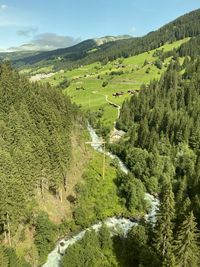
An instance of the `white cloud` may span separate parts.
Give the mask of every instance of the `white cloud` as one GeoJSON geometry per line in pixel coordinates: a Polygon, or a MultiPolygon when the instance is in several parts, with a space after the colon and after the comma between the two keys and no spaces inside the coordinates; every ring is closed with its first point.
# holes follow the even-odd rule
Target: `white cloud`
{"type": "MultiPolygon", "coordinates": [[[[80,38],[76,38],[69,36],[58,35],[54,33],[46,33],[42,34],[39,34],[34,37],[30,42],[31,43],[24,44],[18,47],[13,47],[9,48],[9,51],[45,51],[54,50],[60,48],[66,48],[74,45],[80,42],[81,40],[80,38]]],[[[26,35],[26,32],[20,32],[21,35],[25,33],[26,35]]]]}
{"type": "Polygon", "coordinates": [[[19,27],[21,23],[19,19],[18,18],[14,18],[14,16],[11,20],[8,16],[5,16],[1,15],[1,9],[0,12],[0,27],[4,28],[7,27],[19,27]]]}
{"type": "Polygon", "coordinates": [[[16,32],[18,36],[23,36],[28,37],[32,36],[37,33],[38,29],[39,28],[33,27],[31,27],[26,29],[20,30],[19,30],[16,32]]]}
{"type": "Polygon", "coordinates": [[[35,37],[32,41],[33,44],[37,45],[37,46],[45,49],[46,50],[50,50],[58,48],[63,48],[71,46],[77,44],[79,41],[80,43],[80,38],[74,38],[70,36],[56,35],[58,34],[50,33],[43,33],[45,34],[40,34],[35,36],[35,37]]]}
{"type": "Polygon", "coordinates": [[[136,28],[133,26],[129,29],[129,33],[135,33],[136,32],[136,28]]]}
{"type": "Polygon", "coordinates": [[[9,7],[5,4],[1,4],[0,7],[1,12],[2,11],[8,8],[9,7]]]}

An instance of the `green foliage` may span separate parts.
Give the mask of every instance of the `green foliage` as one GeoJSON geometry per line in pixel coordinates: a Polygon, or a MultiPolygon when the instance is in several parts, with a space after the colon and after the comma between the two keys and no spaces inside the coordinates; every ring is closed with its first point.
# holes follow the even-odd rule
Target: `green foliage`
{"type": "Polygon", "coordinates": [[[70,85],[70,81],[66,78],[61,82],[60,82],[59,86],[61,89],[65,89],[69,87],[70,85]]]}
{"type": "Polygon", "coordinates": [[[177,239],[175,242],[176,265],[176,266],[185,267],[193,266],[196,267],[200,265],[199,258],[200,249],[199,244],[199,233],[197,229],[197,225],[195,221],[195,216],[194,218],[193,212],[190,212],[185,218],[181,225],[177,235],[177,239]]]}
{"type": "Polygon", "coordinates": [[[199,82],[198,73],[200,73],[199,63],[199,59],[189,61],[186,67],[187,77],[191,76],[190,80],[185,80],[185,74],[182,76],[178,74],[179,64],[176,60],[172,60],[167,71],[159,81],[152,81],[148,88],[145,85],[141,90],[140,94],[132,96],[131,100],[125,102],[122,108],[120,118],[118,121],[118,126],[122,125],[123,129],[128,130],[126,142],[121,142],[121,151],[125,151],[125,156],[122,155],[134,175],[142,180],[149,191],[154,188],[159,190],[158,185],[161,180],[164,172],[175,180],[176,187],[184,179],[186,179],[186,188],[184,192],[184,198],[188,193],[190,197],[194,202],[194,195],[198,192],[197,184],[199,184],[198,161],[198,149],[200,145],[199,133],[200,129],[199,122],[200,103],[199,92],[199,82]],[[152,186],[148,183],[152,179],[152,186]],[[193,66],[190,70],[187,66],[193,66]]]}
{"type": "Polygon", "coordinates": [[[3,247],[1,245],[0,248],[0,267],[8,267],[9,265],[9,261],[8,257],[5,252],[3,247]]]}
{"type": "MultiPolygon", "coordinates": [[[[199,252],[198,236],[194,215],[188,212],[191,204],[199,223],[200,206],[199,195],[199,187],[200,183],[199,174],[199,155],[200,141],[199,136],[200,92],[199,82],[200,66],[200,59],[186,58],[182,67],[176,53],[169,65],[167,70],[159,81],[152,81],[149,86],[143,86],[139,94],[131,97],[130,101],[126,101],[123,105],[120,117],[118,121],[118,125],[127,131],[126,138],[113,148],[126,163],[135,177],[141,179],[149,192],[154,188],[156,192],[161,191],[160,198],[161,202],[154,231],[154,246],[161,266],[199,266],[197,256],[199,252]],[[173,244],[174,239],[179,240],[175,242],[175,248],[173,244]],[[185,72],[180,72],[181,68],[184,68],[185,72]]],[[[191,41],[188,47],[198,54],[198,47],[191,41]]],[[[129,199],[129,194],[125,193],[124,197],[125,204],[129,199]]],[[[151,246],[148,245],[147,251],[151,251],[151,246]]]]}
{"type": "Polygon", "coordinates": [[[46,191],[54,188],[54,193],[57,193],[58,188],[63,182],[63,178],[70,163],[71,153],[71,145],[70,134],[72,127],[72,122],[76,113],[76,108],[71,104],[69,99],[48,85],[38,86],[36,83],[32,84],[25,79],[20,77],[16,71],[13,71],[8,63],[4,63],[0,68],[1,72],[0,89],[0,106],[1,104],[0,119],[1,128],[0,135],[1,142],[0,149],[0,164],[1,168],[0,181],[1,194],[0,195],[0,222],[7,225],[7,217],[10,220],[11,232],[14,231],[20,221],[29,217],[32,211],[29,208],[30,203],[33,199],[36,190],[40,190],[44,194],[44,187],[46,191]]]}
{"type": "Polygon", "coordinates": [[[16,254],[15,250],[12,248],[8,248],[0,247],[0,266],[3,267],[31,267],[31,265],[24,260],[26,259],[20,258],[16,255],[16,254]]]}
{"type": "Polygon", "coordinates": [[[147,36],[136,38],[132,38],[106,43],[100,46],[93,40],[87,40],[79,44],[69,48],[56,50],[38,54],[34,56],[27,57],[20,59],[14,61],[16,65],[25,65],[29,64],[31,65],[36,64],[41,66],[46,65],[54,65],[54,68],[58,69],[71,68],[79,66],[88,64],[99,61],[105,64],[118,58],[126,58],[131,55],[136,55],[149,50],[155,49],[161,46],[166,43],[170,43],[187,37],[191,37],[196,36],[200,34],[199,13],[199,9],[182,16],[161,28],[146,35],[147,36]],[[91,53],[92,50],[96,52],[91,53]]]}
{"type": "Polygon", "coordinates": [[[151,69],[152,68],[148,67],[145,72],[147,74],[149,74],[151,70],[151,69]]]}
{"type": "Polygon", "coordinates": [[[155,65],[158,69],[162,69],[163,65],[162,61],[158,59],[157,59],[154,64],[155,64],[155,65]]]}
{"type": "Polygon", "coordinates": [[[122,75],[124,72],[121,70],[117,71],[111,71],[109,75],[113,76],[114,75],[122,75]]]}
{"type": "Polygon", "coordinates": [[[198,56],[199,56],[200,52],[200,37],[198,34],[198,36],[191,38],[191,40],[186,44],[182,44],[180,48],[179,48],[177,52],[178,52],[178,53],[181,57],[186,56],[187,56],[187,58],[183,65],[186,66],[188,62],[188,56],[194,58],[198,56]]]}
{"type": "Polygon", "coordinates": [[[108,81],[104,81],[103,80],[102,87],[106,87],[108,85],[108,81]]]}
{"type": "Polygon", "coordinates": [[[145,174],[145,173],[147,170],[147,160],[148,156],[149,156],[147,151],[140,148],[131,148],[127,151],[126,162],[127,165],[131,171],[136,177],[141,179],[145,174]]]}
{"type": "MultiPolygon", "coordinates": [[[[74,217],[76,223],[84,227],[110,216],[128,211],[131,215],[145,210],[144,194],[145,186],[148,192],[160,193],[161,203],[155,227],[155,252],[150,243],[152,238],[141,225],[131,230],[127,238],[117,237],[122,249],[117,248],[106,229],[102,228],[99,233],[87,232],[84,238],[68,249],[63,261],[63,266],[117,266],[119,261],[122,266],[148,266],[149,262],[153,266],[199,266],[198,257],[199,249],[197,228],[193,213],[187,213],[191,202],[200,226],[200,199],[199,195],[200,177],[200,122],[200,87],[199,28],[199,14],[200,10],[196,10],[141,38],[133,38],[105,44],[98,47],[93,40],[86,41],[74,47],[40,54],[23,60],[30,64],[45,64],[46,57],[51,57],[49,64],[54,65],[55,70],[63,67],[71,68],[98,61],[102,64],[94,66],[92,73],[86,75],[80,68],[68,74],[60,84],[61,89],[68,87],[69,94],[74,97],[72,89],[77,88],[70,77],[78,77],[80,83],[86,80],[86,85],[79,87],[86,90],[76,90],[78,95],[77,103],[91,109],[91,103],[87,96],[94,97],[92,108],[98,112],[91,119],[105,137],[111,128],[102,126],[105,122],[104,109],[112,122],[117,114],[117,109],[107,103],[104,95],[95,95],[94,88],[101,88],[110,98],[117,84],[119,90],[125,90],[133,72],[142,77],[142,83],[147,84],[152,77],[159,78],[158,71],[162,73],[167,69],[161,78],[141,87],[140,93],[136,93],[123,104],[117,126],[127,132],[124,139],[111,147],[125,162],[130,170],[129,174],[118,173],[115,186],[113,182],[116,176],[113,168],[107,163],[105,180],[102,180],[102,158],[97,156],[84,175],[84,184],[79,184],[76,188],[77,197],[75,206],[74,217]],[[186,37],[192,37],[189,41],[175,47],[169,44],[186,37]],[[157,49],[133,58],[126,58],[153,49],[157,49]],[[114,60],[124,56],[123,66],[114,60]],[[175,247],[171,246],[176,235],[175,247]],[[137,68],[127,67],[134,63],[137,68]],[[176,206],[174,202],[173,191],[175,195],[176,206]],[[98,77],[105,79],[103,83],[98,77]],[[176,264],[174,256],[175,248],[176,264]],[[99,110],[100,105],[103,109],[99,110]]],[[[31,84],[10,68],[8,62],[0,65],[0,193],[0,218],[1,234],[11,234],[11,240],[20,222],[27,223],[33,215],[32,207],[36,189],[45,197],[45,189],[57,196],[59,188],[62,184],[71,160],[71,147],[70,136],[77,111],[68,98],[48,85],[31,84]]],[[[38,249],[41,263],[45,260],[47,254],[54,246],[56,229],[45,214],[39,214],[36,221],[35,243],[38,249]]],[[[5,266],[27,266],[25,262],[17,257],[14,250],[0,247],[0,261],[5,266]]],[[[126,95],[116,100],[116,104],[121,104],[126,95]]],[[[53,77],[54,81],[59,81],[58,77],[53,77]]]]}
{"type": "Polygon", "coordinates": [[[143,67],[149,64],[148,60],[146,58],[143,65],[143,67]]]}
{"type": "Polygon", "coordinates": [[[114,182],[116,176],[115,169],[110,164],[111,160],[106,157],[105,173],[105,177],[103,180],[102,176],[103,160],[103,155],[98,153],[93,152],[93,159],[89,163],[86,170],[83,175],[84,183],[79,183],[75,189],[77,194],[77,198],[74,212],[74,216],[75,222],[85,228],[91,225],[97,221],[110,217],[116,214],[121,214],[122,212],[126,212],[126,210],[120,203],[119,199],[117,195],[117,188],[114,182]]]}
{"type": "Polygon", "coordinates": [[[146,209],[146,204],[144,198],[144,186],[140,180],[135,178],[132,174],[130,174],[126,175],[126,174],[122,172],[118,172],[117,180],[116,181],[118,188],[119,195],[125,204],[126,208],[133,214],[137,212],[142,212],[146,209]]]}
{"type": "Polygon", "coordinates": [[[137,266],[150,267],[148,266],[155,267],[160,267],[160,262],[151,245],[149,242],[149,240],[147,232],[144,226],[140,225],[137,225],[132,228],[129,232],[126,238],[118,236],[114,238],[115,253],[117,254],[119,265],[120,266],[128,267],[137,266]]]}
{"type": "Polygon", "coordinates": [[[163,266],[174,266],[174,258],[172,245],[173,239],[173,222],[175,215],[174,200],[174,196],[172,191],[172,187],[170,181],[168,181],[168,177],[166,182],[164,182],[162,193],[162,199],[163,197],[157,216],[157,220],[155,228],[155,239],[154,243],[156,250],[156,251],[160,258],[163,263],[163,266]]]}
{"type": "Polygon", "coordinates": [[[194,175],[195,169],[195,164],[197,156],[195,154],[193,150],[191,150],[188,146],[184,144],[180,144],[180,145],[178,148],[179,150],[176,156],[176,164],[177,168],[176,169],[176,173],[180,176],[185,176],[190,177],[194,175]]]}
{"type": "Polygon", "coordinates": [[[36,219],[35,228],[36,231],[35,236],[35,242],[40,258],[40,262],[42,263],[45,261],[48,254],[53,248],[55,246],[56,236],[56,229],[55,225],[51,222],[49,220],[48,215],[44,213],[40,213],[37,217],[36,219]]]}
{"type": "Polygon", "coordinates": [[[87,231],[83,239],[77,242],[68,249],[67,250],[62,262],[61,266],[64,267],[70,266],[71,267],[79,266],[82,267],[101,267],[118,266],[116,258],[113,252],[113,243],[107,228],[103,226],[98,234],[93,231],[87,231]]]}
{"type": "MultiPolygon", "coordinates": [[[[35,215],[36,207],[36,202],[35,195],[40,193],[44,200],[47,192],[57,195],[60,187],[64,184],[64,178],[70,165],[71,159],[71,139],[70,135],[72,130],[73,122],[76,118],[77,110],[76,106],[71,104],[70,100],[62,94],[59,90],[51,88],[49,84],[41,85],[34,83],[30,83],[27,79],[20,77],[18,73],[12,69],[9,63],[6,62],[0,66],[0,142],[0,234],[1,240],[5,239],[5,245],[12,244],[19,241],[15,235],[20,224],[26,225],[30,223],[35,215]]],[[[54,246],[53,239],[45,230],[51,229],[50,222],[46,229],[38,223],[37,227],[36,241],[41,259],[44,260],[47,252],[54,246]],[[40,231],[44,231],[44,237],[40,231]]],[[[14,259],[12,266],[24,266],[22,263],[16,264],[14,259]]],[[[14,252],[10,252],[10,262],[14,257],[14,252]]]]}

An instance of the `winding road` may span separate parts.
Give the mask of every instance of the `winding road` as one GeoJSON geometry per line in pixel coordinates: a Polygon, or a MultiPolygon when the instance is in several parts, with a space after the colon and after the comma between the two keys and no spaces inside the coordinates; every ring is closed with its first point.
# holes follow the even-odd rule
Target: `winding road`
{"type": "Polygon", "coordinates": [[[118,109],[118,113],[117,120],[119,118],[120,114],[121,106],[113,102],[108,99],[108,95],[106,95],[96,92],[98,91],[94,91],[91,93],[98,95],[104,96],[107,103],[118,109]]]}
{"type": "MultiPolygon", "coordinates": [[[[118,130],[116,127],[116,120],[115,120],[113,129],[110,133],[110,143],[112,143],[118,140],[126,133],[121,130],[118,130]]],[[[120,116],[121,106],[113,102],[108,99],[108,95],[102,94],[96,91],[93,91],[92,93],[97,95],[101,95],[101,96],[105,97],[105,101],[110,105],[111,105],[115,108],[117,108],[118,112],[117,118],[118,120],[120,116]]]]}

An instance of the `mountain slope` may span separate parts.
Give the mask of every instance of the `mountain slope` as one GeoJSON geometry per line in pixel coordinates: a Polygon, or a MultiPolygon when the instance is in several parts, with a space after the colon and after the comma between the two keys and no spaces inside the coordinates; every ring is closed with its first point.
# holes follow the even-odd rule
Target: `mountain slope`
{"type": "Polygon", "coordinates": [[[51,51],[44,52],[38,53],[35,56],[34,54],[26,58],[20,58],[14,59],[14,63],[18,65],[25,64],[35,64],[42,61],[47,64],[54,62],[66,61],[75,62],[83,58],[93,51],[97,51],[101,45],[107,44],[111,42],[115,42],[119,40],[128,39],[131,37],[129,36],[124,35],[126,36],[108,36],[100,38],[94,39],[90,39],[82,42],[74,46],[68,48],[64,48],[51,51]]]}
{"type": "MultiPolygon", "coordinates": [[[[122,105],[123,101],[128,98],[139,89],[142,84],[148,84],[153,79],[159,79],[163,72],[166,70],[174,50],[177,49],[183,45],[188,43],[189,37],[163,46],[156,50],[156,49],[134,56],[123,59],[117,59],[106,64],[94,63],[70,70],[66,70],[52,74],[51,78],[47,76],[40,82],[49,82],[52,86],[61,87],[67,95],[71,97],[72,101],[79,105],[84,110],[89,110],[98,114],[97,123],[99,120],[106,127],[112,128],[113,124],[117,117],[117,109],[106,101],[106,96],[112,102],[118,105],[122,105]],[[115,95],[120,92],[120,95],[115,95]]],[[[31,78],[37,77],[33,68],[32,73],[26,75],[36,75],[31,78]]],[[[36,71],[44,71],[41,68],[36,71]]]]}
{"type": "MultiPolygon", "coordinates": [[[[71,104],[70,99],[57,90],[54,89],[47,85],[44,86],[31,83],[26,79],[19,76],[17,72],[11,69],[9,63],[0,64],[0,104],[1,108],[0,113],[0,170],[0,233],[1,243],[7,246],[13,245],[13,247],[28,236],[28,239],[33,239],[35,228],[35,219],[45,205],[46,199],[54,199],[51,215],[56,214],[58,209],[55,210],[56,203],[65,196],[66,186],[66,177],[69,173],[70,168],[73,161],[72,140],[71,134],[73,129],[73,140],[76,136],[75,129],[79,127],[81,123],[79,123],[77,117],[77,107],[71,104]],[[29,235],[24,232],[29,230],[29,235]],[[20,237],[23,231],[23,238],[20,237]],[[39,199],[42,203],[40,206],[39,199]],[[79,126],[75,128],[75,124],[79,126]]],[[[29,246],[30,255],[32,255],[32,250],[29,246]]],[[[51,204],[48,200],[48,208],[51,204]]],[[[14,266],[23,266],[21,265],[11,265],[14,266]]]]}
{"type": "MultiPolygon", "coordinates": [[[[200,75],[200,60],[195,58],[199,53],[199,10],[184,16],[154,32],[144,37],[105,43],[100,46],[92,39],[71,48],[53,51],[32,57],[33,62],[43,64],[52,64],[57,68],[74,66],[97,60],[105,62],[121,56],[136,55],[104,64],[97,63],[83,66],[71,71],[64,71],[57,73],[49,79],[50,82],[61,87],[61,83],[69,79],[71,83],[66,92],[76,102],[96,112],[97,128],[105,108],[116,109],[113,105],[106,103],[107,107],[102,102],[108,99],[119,105],[126,97],[131,99],[124,102],[117,126],[127,132],[118,143],[111,145],[114,152],[119,155],[130,169],[129,175],[116,174],[113,167],[111,176],[108,169],[111,163],[106,159],[106,171],[108,178],[102,179],[102,160],[100,156],[94,162],[83,177],[85,182],[75,187],[79,197],[75,199],[70,195],[70,201],[75,210],[75,221],[65,221],[56,228],[48,219],[47,215],[39,212],[37,199],[41,198],[41,206],[49,205],[49,193],[53,202],[54,211],[56,201],[62,200],[62,192],[70,178],[68,170],[72,160],[72,147],[70,135],[75,135],[73,120],[77,121],[77,108],[55,88],[45,85],[32,84],[12,70],[7,63],[0,66],[0,141],[1,165],[0,182],[0,234],[3,245],[9,245],[12,241],[13,247],[27,235],[24,229],[28,230],[28,236],[35,237],[35,242],[41,263],[45,261],[47,252],[52,249],[55,241],[55,235],[62,232],[66,236],[66,229],[77,230],[75,223],[85,226],[94,221],[122,212],[120,203],[134,213],[138,209],[137,192],[138,183],[149,192],[160,193],[172,181],[176,198],[176,215],[173,221],[174,227],[170,231],[178,229],[185,212],[184,201],[190,198],[197,218],[200,218],[200,199],[199,195],[200,179],[199,169],[200,163],[200,114],[200,75]],[[153,78],[161,80],[152,82],[147,86],[143,85],[138,94],[139,85],[149,83],[153,78]],[[124,96],[114,97],[113,92],[119,92],[123,90],[124,96]],[[193,37],[173,42],[186,36],[193,37]],[[170,44],[160,45],[169,41],[174,43],[170,44]],[[147,49],[148,53],[138,53],[147,49]],[[128,92],[130,88],[133,92],[133,96],[128,92]],[[160,48],[149,51],[151,47],[160,48]]],[[[131,263],[123,266],[137,266],[139,262],[145,266],[149,266],[149,258],[152,262],[151,254],[146,253],[156,250],[151,245],[151,236],[143,250],[135,243],[135,247],[139,248],[140,253],[129,245],[125,258],[130,257],[131,263]],[[148,264],[144,264],[144,257],[148,258],[148,264]]],[[[35,267],[41,265],[34,260],[33,247],[25,247],[24,252],[35,267]]],[[[135,238],[140,243],[147,239],[148,230],[143,234],[138,233],[142,240],[135,238]]],[[[162,265],[158,250],[153,255],[159,262],[156,266],[162,265]]],[[[75,167],[79,171],[82,167],[75,156],[75,167]]],[[[125,239],[119,249],[126,252],[125,239]]],[[[0,256],[5,253],[4,248],[0,246],[0,256]]],[[[85,153],[79,157],[86,161],[85,153]]],[[[69,201],[64,194],[63,202],[69,201]]],[[[134,239],[134,234],[127,237],[134,239]]],[[[85,132],[79,130],[80,136],[85,132]]],[[[23,266],[21,263],[12,266],[23,266]]],[[[110,119],[112,112],[108,113],[110,119]]]]}
{"type": "Polygon", "coordinates": [[[157,30],[146,35],[147,36],[136,38],[132,38],[108,42],[98,46],[95,40],[87,40],[81,43],[69,48],[60,49],[53,51],[41,53],[35,56],[28,57],[24,59],[20,60],[20,59],[14,61],[15,66],[26,65],[31,65],[36,64],[41,66],[52,65],[56,68],[70,68],[91,63],[98,61],[106,61],[115,59],[121,57],[125,57],[133,55],[157,48],[166,43],[167,43],[182,39],[186,37],[192,37],[196,36],[200,34],[200,9],[198,9],[182,16],[173,21],[157,30]]]}
{"type": "Polygon", "coordinates": [[[34,51],[17,51],[15,52],[0,52],[0,59],[1,61],[6,60],[10,60],[12,61],[20,59],[21,61],[21,59],[35,55],[36,55],[41,52],[37,51],[38,52],[34,51]]]}

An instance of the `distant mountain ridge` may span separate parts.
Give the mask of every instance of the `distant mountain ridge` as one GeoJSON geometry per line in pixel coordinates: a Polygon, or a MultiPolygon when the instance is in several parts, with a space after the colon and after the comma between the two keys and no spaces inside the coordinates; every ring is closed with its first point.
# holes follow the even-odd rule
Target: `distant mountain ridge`
{"type": "Polygon", "coordinates": [[[52,51],[57,55],[61,54],[61,56],[66,49],[72,50],[70,49],[74,50],[73,47],[75,47],[75,50],[84,50],[82,51],[88,50],[88,52],[92,49],[96,48],[102,45],[110,42],[114,42],[120,40],[133,38],[129,35],[120,35],[118,36],[107,36],[98,38],[90,39],[83,41],[73,46],[72,46],[65,48],[60,48],[55,50],[44,51],[40,51],[32,50],[34,51],[29,50],[15,51],[0,52],[0,61],[6,60],[10,60],[15,62],[22,61],[27,57],[33,58],[31,57],[39,54],[43,54],[44,52],[45,57],[52,54],[52,51]]]}
{"type": "Polygon", "coordinates": [[[120,40],[123,40],[132,38],[132,36],[128,35],[120,35],[118,36],[107,36],[99,38],[95,38],[93,39],[96,43],[99,47],[100,46],[106,43],[113,42],[120,40]]]}
{"type": "MultiPolygon", "coordinates": [[[[30,48],[34,45],[30,44],[25,44],[20,46],[20,50],[12,51],[0,51],[0,60],[5,59],[10,59],[10,60],[14,59],[23,58],[27,56],[30,56],[35,55],[41,53],[48,52],[48,50],[44,51],[43,50],[41,51],[33,49],[30,48]],[[29,46],[29,49],[26,48],[29,46]],[[24,46],[24,51],[23,49],[24,46]]],[[[87,41],[90,40],[94,40],[94,41],[98,47],[106,43],[126,39],[132,38],[132,36],[128,35],[120,35],[118,36],[106,36],[98,38],[91,39],[85,40],[87,41]]],[[[65,48],[58,48],[56,50],[65,49],[67,49],[65,48]]],[[[79,44],[86,41],[78,42],[78,44],[79,44]]],[[[73,45],[68,47],[66,47],[69,48],[75,46],[73,45]]],[[[56,51],[55,50],[49,50],[50,51],[56,51]]]]}
{"type": "Polygon", "coordinates": [[[55,69],[72,68],[82,65],[89,64],[97,61],[106,62],[121,57],[126,57],[137,54],[157,48],[166,43],[182,39],[186,37],[197,37],[200,33],[200,9],[197,9],[180,17],[157,30],[149,33],[142,37],[133,37],[127,36],[115,37],[111,36],[95,39],[90,39],[68,48],[64,48],[46,52],[39,53],[39,54],[13,60],[14,65],[17,66],[31,65],[44,66],[53,65],[55,69]]]}

